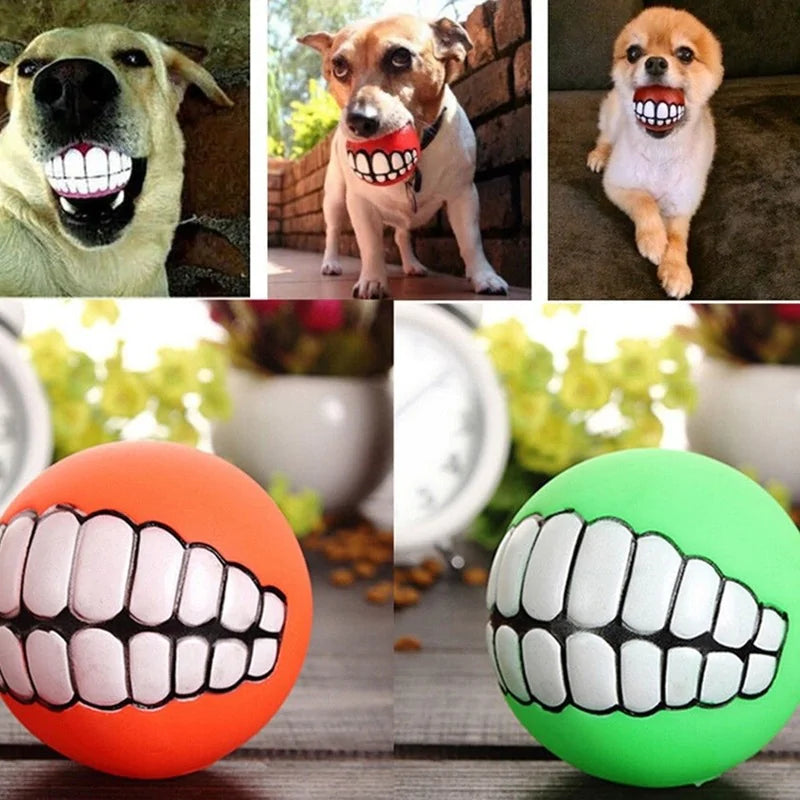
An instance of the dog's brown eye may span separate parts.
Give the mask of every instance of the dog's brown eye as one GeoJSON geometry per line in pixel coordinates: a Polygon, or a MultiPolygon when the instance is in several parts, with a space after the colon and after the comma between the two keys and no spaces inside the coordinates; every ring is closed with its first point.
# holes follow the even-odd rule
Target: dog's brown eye
{"type": "Polygon", "coordinates": [[[400,47],[391,52],[390,63],[391,67],[400,70],[410,69],[412,62],[412,54],[408,49],[400,47]]]}
{"type": "Polygon", "coordinates": [[[150,67],[151,63],[145,52],[139,49],[130,49],[115,53],[114,58],[121,65],[134,68],[150,67]]]}
{"type": "Polygon", "coordinates": [[[676,56],[682,63],[687,64],[691,63],[694,59],[694,53],[692,49],[688,47],[679,47],[676,52],[676,56]]]}
{"type": "Polygon", "coordinates": [[[17,67],[17,73],[19,77],[26,78],[32,78],[44,64],[45,62],[38,60],[28,59],[19,63],[17,67]]]}
{"type": "Polygon", "coordinates": [[[632,45],[627,49],[626,53],[627,59],[630,63],[634,63],[640,59],[644,53],[643,49],[638,45],[632,45]]]}
{"type": "Polygon", "coordinates": [[[332,60],[332,70],[334,77],[341,81],[346,80],[349,75],[350,67],[347,61],[342,57],[337,57],[332,60]]]}

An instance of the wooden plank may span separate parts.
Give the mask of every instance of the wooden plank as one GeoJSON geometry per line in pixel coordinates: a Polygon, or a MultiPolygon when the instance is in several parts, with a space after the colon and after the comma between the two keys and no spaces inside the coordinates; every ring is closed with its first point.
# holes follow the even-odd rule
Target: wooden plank
{"type": "Polygon", "coordinates": [[[330,800],[334,798],[349,798],[353,800],[374,800],[388,795],[392,779],[392,764],[390,760],[354,760],[342,761],[294,759],[232,759],[228,758],[203,772],[167,781],[132,781],[98,773],[67,761],[0,761],[0,797],[33,800],[92,800],[112,797],[116,800],[247,800],[330,800]]]}
{"type": "MultiPolygon", "coordinates": [[[[533,740],[517,721],[501,695],[487,653],[428,652],[424,650],[417,653],[398,653],[395,657],[395,740],[396,744],[531,746],[533,740]]],[[[787,724],[766,747],[766,751],[800,753],[800,711],[797,711],[787,724]]]]}
{"type": "MultiPolygon", "coordinates": [[[[576,800],[581,797],[596,800],[653,800],[653,791],[612,784],[589,777],[561,762],[548,762],[469,760],[437,761],[417,760],[395,761],[395,800],[461,800],[465,798],[479,798],[483,800],[576,800]]],[[[698,788],[690,787],[659,791],[657,800],[768,800],[796,800],[800,794],[800,766],[798,762],[759,758],[733,769],[720,778],[698,788]]]]}

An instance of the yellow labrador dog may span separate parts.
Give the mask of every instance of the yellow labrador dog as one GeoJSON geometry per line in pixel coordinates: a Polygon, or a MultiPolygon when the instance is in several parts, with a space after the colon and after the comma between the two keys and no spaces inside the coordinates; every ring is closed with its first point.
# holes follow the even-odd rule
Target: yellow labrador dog
{"type": "Polygon", "coordinates": [[[57,29],[39,35],[0,76],[8,88],[9,122],[0,133],[0,296],[155,296],[168,294],[165,262],[179,218],[183,170],[184,139],[175,117],[188,84],[196,84],[212,102],[223,107],[233,105],[208,72],[181,53],[149,35],[114,25],[94,25],[76,29],[57,29]]]}

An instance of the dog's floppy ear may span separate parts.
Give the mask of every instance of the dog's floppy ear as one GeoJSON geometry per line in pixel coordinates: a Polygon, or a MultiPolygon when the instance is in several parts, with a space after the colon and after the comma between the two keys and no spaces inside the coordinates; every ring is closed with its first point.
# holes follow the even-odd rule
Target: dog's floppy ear
{"type": "Polygon", "coordinates": [[[234,104],[216,82],[209,72],[175,48],[161,42],[159,44],[168,75],[177,92],[179,101],[183,98],[184,93],[190,84],[196,85],[216,105],[230,107],[234,104]]]}
{"type": "Polygon", "coordinates": [[[333,37],[330,33],[324,32],[318,32],[305,35],[297,38],[297,42],[311,47],[318,51],[324,55],[326,51],[330,49],[333,41],[333,37]]]}
{"type": "Polygon", "coordinates": [[[434,39],[434,54],[437,59],[444,61],[455,60],[460,63],[464,62],[468,53],[472,49],[473,45],[465,29],[460,25],[447,18],[442,18],[431,23],[434,39]]]}
{"type": "Polygon", "coordinates": [[[0,82],[10,85],[13,81],[14,73],[13,64],[25,48],[25,44],[11,40],[2,39],[0,42],[0,67],[5,67],[0,74],[0,82]]]}

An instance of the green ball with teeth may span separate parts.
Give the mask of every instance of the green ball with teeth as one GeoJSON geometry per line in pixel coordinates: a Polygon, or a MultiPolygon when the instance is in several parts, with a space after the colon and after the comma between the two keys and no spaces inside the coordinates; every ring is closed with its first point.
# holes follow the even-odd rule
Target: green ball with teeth
{"type": "Polygon", "coordinates": [[[667,787],[707,782],[759,751],[784,725],[800,702],[800,535],[794,523],[769,494],[742,473],[707,457],[685,452],[652,449],[624,451],[591,459],[560,474],[533,495],[516,515],[495,556],[487,588],[487,642],[501,690],[518,720],[544,747],[585,772],[611,781],[645,787],[667,787]]]}

